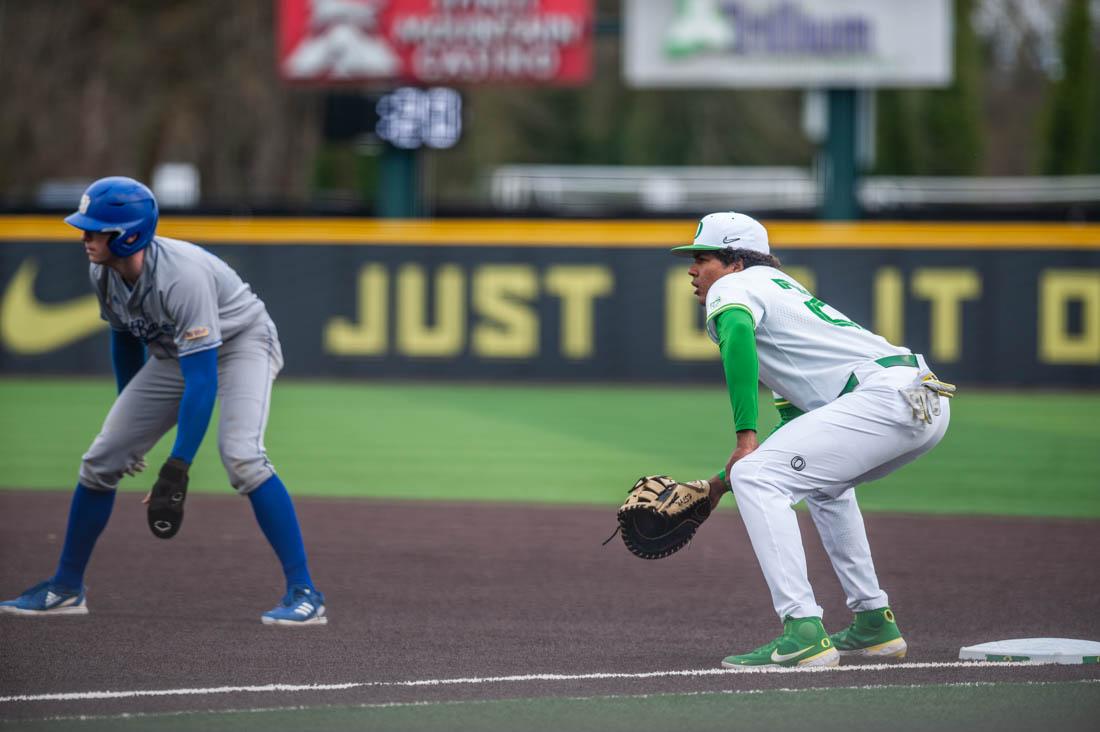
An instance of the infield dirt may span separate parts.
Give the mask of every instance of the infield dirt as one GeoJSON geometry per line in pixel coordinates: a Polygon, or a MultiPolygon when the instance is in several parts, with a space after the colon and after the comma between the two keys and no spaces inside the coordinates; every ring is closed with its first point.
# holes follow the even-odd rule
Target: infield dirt
{"type": "MultiPolygon", "coordinates": [[[[233,496],[193,495],[179,536],[166,542],[149,535],[139,493],[122,493],[88,571],[88,617],[0,618],[0,697],[58,692],[203,688],[272,684],[330,684],[603,672],[634,673],[716,668],[723,656],[768,642],[780,629],[738,514],[719,510],[687,549],[668,559],[648,563],[629,555],[619,540],[600,546],[614,527],[613,508],[317,499],[296,500],[316,583],[327,596],[330,623],[323,627],[289,629],[261,626],[258,617],[282,595],[281,573],[251,514],[248,502],[233,496]]],[[[954,662],[962,645],[1015,637],[1100,638],[1100,521],[868,515],[867,523],[879,575],[911,648],[906,662],[954,662]]],[[[0,720],[57,715],[411,701],[951,682],[1096,679],[1100,665],[972,668],[953,666],[841,673],[758,674],[376,686],[258,695],[246,691],[124,699],[16,702],[0,706],[0,720]]],[[[0,594],[7,598],[51,574],[59,551],[70,497],[67,493],[0,491],[0,594]]],[[[849,622],[842,594],[807,515],[801,515],[810,573],[831,631],[849,622]]]]}

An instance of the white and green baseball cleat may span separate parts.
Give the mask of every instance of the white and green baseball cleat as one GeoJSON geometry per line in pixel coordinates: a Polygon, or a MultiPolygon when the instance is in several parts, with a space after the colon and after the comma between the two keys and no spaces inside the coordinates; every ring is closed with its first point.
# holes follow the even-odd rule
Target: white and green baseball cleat
{"type": "Polygon", "coordinates": [[[784,621],[784,632],[778,638],[748,653],[726,657],[722,662],[723,668],[734,668],[768,666],[787,667],[831,667],[839,664],[839,656],[822,624],[821,618],[814,617],[804,618],[795,618],[787,617],[784,621]]]}
{"type": "Polygon", "coordinates": [[[834,646],[842,656],[903,659],[907,652],[907,645],[898,628],[894,614],[888,606],[876,610],[857,612],[850,626],[844,630],[830,636],[834,646]]]}

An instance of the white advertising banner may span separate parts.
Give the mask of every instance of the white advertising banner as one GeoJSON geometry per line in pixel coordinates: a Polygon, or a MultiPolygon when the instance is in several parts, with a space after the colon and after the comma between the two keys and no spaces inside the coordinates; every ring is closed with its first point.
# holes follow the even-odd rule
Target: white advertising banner
{"type": "Polygon", "coordinates": [[[864,87],[947,86],[953,77],[953,0],[624,0],[624,77],[633,87],[864,87]]]}

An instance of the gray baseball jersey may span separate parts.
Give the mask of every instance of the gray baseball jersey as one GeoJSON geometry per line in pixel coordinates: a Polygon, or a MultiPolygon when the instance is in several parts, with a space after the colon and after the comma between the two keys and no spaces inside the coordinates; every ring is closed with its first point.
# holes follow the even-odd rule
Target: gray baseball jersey
{"type": "Polygon", "coordinates": [[[219,258],[192,243],[156,236],[145,251],[145,262],[139,280],[131,288],[114,269],[95,264],[91,265],[90,274],[93,286],[99,297],[102,317],[116,330],[128,332],[145,343],[152,355],[160,359],[175,358],[219,346],[246,330],[270,320],[264,304],[234,270],[219,258]]]}
{"type": "Polygon", "coordinates": [[[152,355],[119,395],[83,460],[79,477],[83,485],[96,490],[114,490],[127,467],[146,454],[177,421],[180,401],[185,384],[178,357],[218,347],[217,398],[221,405],[218,432],[218,448],[232,486],[244,494],[266,481],[274,472],[263,447],[272,383],[284,363],[277,331],[262,301],[228,264],[203,249],[187,242],[156,236],[147,249],[141,275],[132,288],[113,269],[93,264],[90,277],[100,300],[102,316],[114,330],[128,332],[144,342],[152,355]]]}

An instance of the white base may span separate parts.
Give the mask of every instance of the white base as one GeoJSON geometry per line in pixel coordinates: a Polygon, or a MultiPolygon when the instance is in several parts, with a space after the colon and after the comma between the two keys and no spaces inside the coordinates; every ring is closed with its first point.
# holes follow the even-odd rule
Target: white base
{"type": "Polygon", "coordinates": [[[960,648],[959,660],[986,661],[1024,662],[1040,664],[1059,664],[1072,665],[1100,663],[1100,642],[1076,639],[1056,638],[1030,638],[1026,639],[1013,639],[989,642],[960,648]]]}

